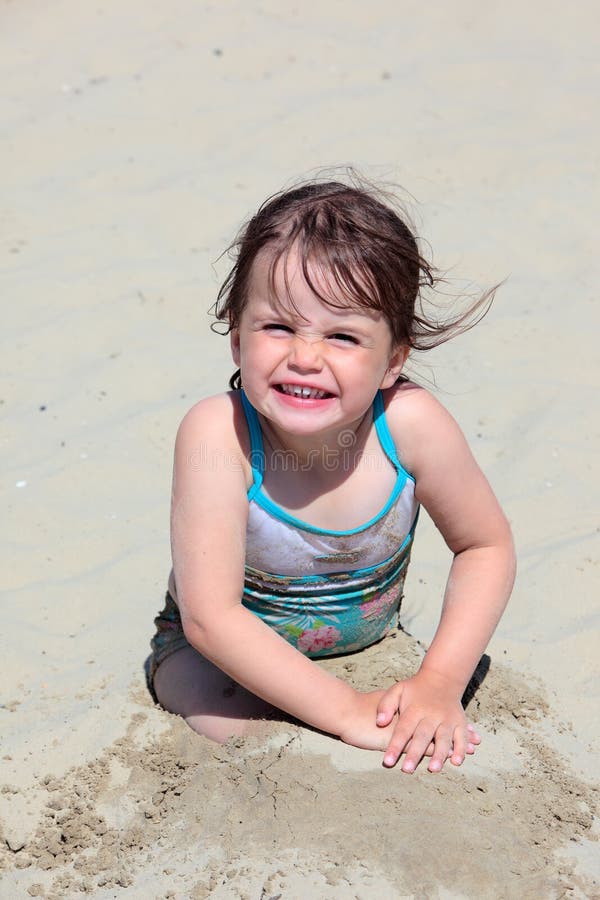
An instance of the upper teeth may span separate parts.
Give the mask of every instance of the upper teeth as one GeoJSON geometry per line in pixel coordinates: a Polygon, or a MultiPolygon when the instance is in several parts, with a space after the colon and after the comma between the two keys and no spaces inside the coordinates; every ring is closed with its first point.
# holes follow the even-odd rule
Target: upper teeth
{"type": "Polygon", "coordinates": [[[310,398],[313,399],[321,399],[326,396],[326,392],[321,390],[295,385],[281,384],[281,389],[284,393],[306,399],[310,398]]]}

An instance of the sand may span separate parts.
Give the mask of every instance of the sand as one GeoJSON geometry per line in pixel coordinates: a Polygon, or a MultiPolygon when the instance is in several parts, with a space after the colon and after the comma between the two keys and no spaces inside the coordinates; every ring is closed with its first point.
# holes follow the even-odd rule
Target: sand
{"type": "MultiPolygon", "coordinates": [[[[0,34],[2,327],[3,626],[0,633],[0,895],[4,897],[285,898],[600,898],[598,806],[600,632],[598,558],[599,511],[597,177],[599,69],[592,2],[506,4],[493,8],[461,0],[451,4],[238,2],[102,3],[4,1],[0,34]],[[181,416],[197,398],[222,390],[231,371],[226,340],[211,333],[207,313],[227,265],[216,261],[242,220],[270,193],[316,167],[346,163],[405,187],[413,216],[455,292],[506,280],[488,317],[474,331],[412,364],[461,423],[513,524],[521,566],[514,597],[493,639],[468,711],[484,735],[479,752],[459,770],[408,775],[382,769],[380,758],[296,726],[271,723],[262,736],[220,747],[192,734],[181,721],[155,707],[146,691],[143,666],[169,568],[168,511],[173,437],[181,416]]],[[[438,534],[423,515],[406,589],[402,631],[357,657],[327,664],[361,688],[381,686],[414,670],[436,626],[449,558],[438,534]]]]}

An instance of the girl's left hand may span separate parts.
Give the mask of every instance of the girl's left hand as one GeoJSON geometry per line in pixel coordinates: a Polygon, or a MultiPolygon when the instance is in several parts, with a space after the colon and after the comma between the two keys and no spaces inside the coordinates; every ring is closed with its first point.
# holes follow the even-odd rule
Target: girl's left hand
{"type": "Polygon", "coordinates": [[[448,679],[434,672],[421,670],[416,675],[404,681],[398,682],[385,692],[377,707],[377,724],[382,727],[388,726],[397,712],[398,716],[392,736],[384,755],[384,765],[391,767],[397,763],[401,754],[406,753],[401,768],[403,772],[412,773],[424,756],[432,756],[427,768],[432,772],[440,772],[448,757],[455,766],[461,765],[466,754],[473,754],[481,739],[479,735],[471,725],[467,725],[465,714],[455,688],[448,685],[448,679]]]}

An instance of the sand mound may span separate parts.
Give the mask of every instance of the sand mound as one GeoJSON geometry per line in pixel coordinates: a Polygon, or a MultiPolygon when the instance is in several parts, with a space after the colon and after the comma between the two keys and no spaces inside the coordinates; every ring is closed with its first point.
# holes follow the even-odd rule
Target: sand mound
{"type": "MultiPolygon", "coordinates": [[[[571,864],[557,865],[556,852],[572,842],[591,837],[592,814],[597,808],[597,791],[577,778],[539,733],[539,723],[551,715],[540,691],[502,665],[492,664],[475,689],[468,713],[486,735],[482,748],[459,770],[448,768],[438,777],[421,770],[411,777],[381,769],[379,755],[356,750],[306,729],[283,723],[265,723],[265,737],[233,741],[221,747],[193,734],[181,720],[153,709],[143,695],[126,735],[93,762],[70,770],[64,778],[44,777],[36,789],[44,794],[44,812],[37,829],[24,846],[3,847],[2,864],[18,869],[18,883],[32,895],[55,900],[81,891],[108,898],[120,887],[142,896],[152,883],[153,897],[309,897],[338,898],[383,896],[524,898],[593,897],[594,886],[576,875],[571,864]],[[161,735],[149,737],[148,722],[158,715],[169,725],[161,735]]],[[[352,657],[326,663],[364,689],[390,679],[390,670],[408,674],[422,653],[419,643],[402,632],[361,654],[360,668],[352,657]]]]}

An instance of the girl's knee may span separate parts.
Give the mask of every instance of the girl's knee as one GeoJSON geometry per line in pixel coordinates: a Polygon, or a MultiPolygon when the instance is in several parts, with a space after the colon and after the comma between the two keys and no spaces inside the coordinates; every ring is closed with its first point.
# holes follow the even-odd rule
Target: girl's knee
{"type": "Polygon", "coordinates": [[[193,731],[219,743],[223,743],[234,737],[242,737],[261,732],[261,721],[273,714],[273,709],[264,701],[248,692],[189,647],[170,656],[159,667],[154,678],[154,689],[158,700],[165,710],[181,716],[193,731]]]}
{"type": "Polygon", "coordinates": [[[187,724],[193,731],[217,743],[222,744],[233,738],[240,737],[245,737],[253,733],[253,722],[247,719],[233,719],[223,716],[213,716],[193,714],[183,717],[187,724]]]}

